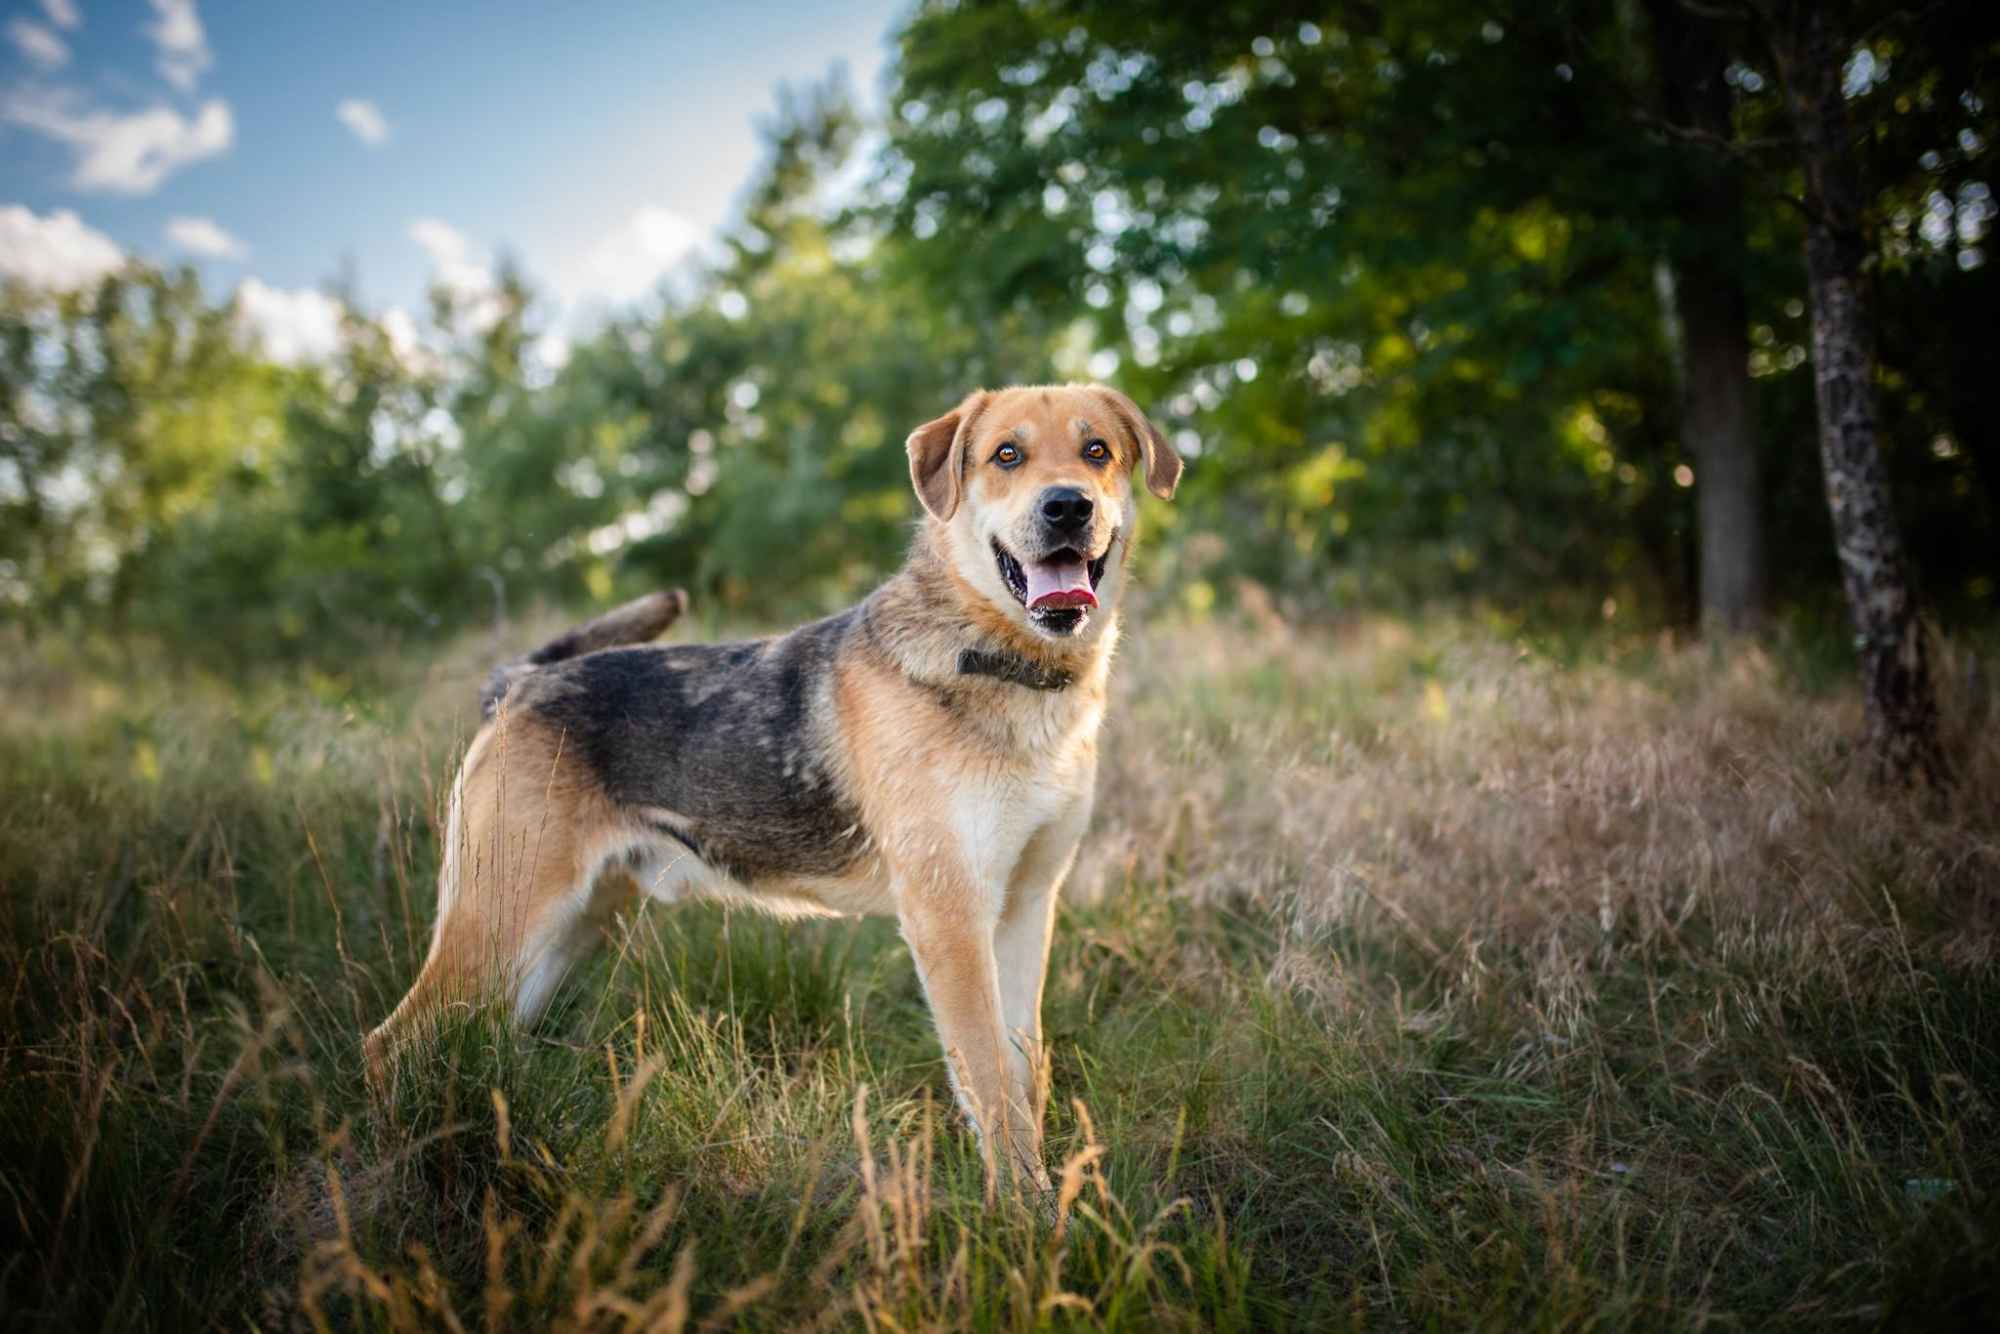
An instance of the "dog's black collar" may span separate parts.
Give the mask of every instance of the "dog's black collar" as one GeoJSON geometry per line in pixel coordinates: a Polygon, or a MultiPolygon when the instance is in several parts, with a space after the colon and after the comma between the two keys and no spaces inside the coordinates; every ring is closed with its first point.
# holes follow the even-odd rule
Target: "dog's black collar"
{"type": "Polygon", "coordinates": [[[1074,682],[1074,674],[1067,670],[1047,666],[1015,653],[968,648],[961,651],[958,660],[958,670],[961,675],[982,675],[1032,689],[1051,692],[1064,690],[1074,682]]]}
{"type": "MultiPolygon", "coordinates": [[[[1065,669],[1046,666],[1016,653],[967,647],[961,650],[957,660],[957,670],[960,675],[986,676],[1004,682],[1046,692],[1059,692],[1074,683],[1074,674],[1065,669]]],[[[895,659],[874,623],[871,600],[863,603],[860,616],[863,632],[878,649],[895,659]]]]}

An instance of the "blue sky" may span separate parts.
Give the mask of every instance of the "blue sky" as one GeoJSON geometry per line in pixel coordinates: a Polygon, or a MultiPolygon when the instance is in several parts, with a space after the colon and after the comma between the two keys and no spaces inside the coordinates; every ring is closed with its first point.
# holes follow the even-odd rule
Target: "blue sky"
{"type": "Polygon", "coordinates": [[[644,295],[665,269],[726,222],[760,152],[754,122],[771,111],[777,85],[819,80],[838,62],[872,106],[904,0],[780,1],[753,4],[625,3],[304,4],[251,0],[0,0],[0,274],[56,286],[110,262],[108,247],[157,260],[194,260],[217,293],[247,281],[273,319],[339,274],[351,273],[364,306],[417,312],[434,277],[474,290],[502,250],[515,254],[567,321],[644,295]]]}

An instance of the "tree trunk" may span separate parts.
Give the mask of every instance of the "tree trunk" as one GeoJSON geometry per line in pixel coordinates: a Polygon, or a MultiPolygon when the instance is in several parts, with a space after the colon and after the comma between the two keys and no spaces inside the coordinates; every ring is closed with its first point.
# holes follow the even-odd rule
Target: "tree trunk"
{"type": "Polygon", "coordinates": [[[1694,131],[1712,146],[1682,150],[1678,181],[1677,222],[1669,248],[1673,313],[1680,344],[1682,442],[1695,458],[1700,554],[1700,619],[1705,630],[1744,633],[1759,629],[1767,608],[1762,494],[1742,269],[1744,242],[1741,170],[1726,149],[1733,137],[1731,94],[1723,78],[1728,59],[1713,23],[1687,12],[1680,0],[1650,0],[1662,109],[1670,123],[1694,131]]]}
{"type": "Polygon", "coordinates": [[[1749,353],[1745,306],[1739,276],[1716,272],[1705,264],[1684,262],[1680,268],[1681,313],[1687,374],[1683,412],[1683,436],[1695,454],[1700,550],[1701,619],[1705,629],[1742,633],[1758,630],[1767,607],[1760,477],[1755,423],[1747,365],[1749,353]]]}
{"type": "Polygon", "coordinates": [[[1817,412],[1823,476],[1845,591],[1856,632],[1871,744],[1882,776],[1906,782],[1918,777],[1939,788],[1950,780],[1939,739],[1937,709],[1919,603],[1894,515],[1877,435],[1874,328],[1870,302],[1862,191],[1850,141],[1842,79],[1848,43],[1823,0],[1797,0],[1770,23],[1772,45],[1799,141],[1806,186],[1808,272],[1817,412]]]}

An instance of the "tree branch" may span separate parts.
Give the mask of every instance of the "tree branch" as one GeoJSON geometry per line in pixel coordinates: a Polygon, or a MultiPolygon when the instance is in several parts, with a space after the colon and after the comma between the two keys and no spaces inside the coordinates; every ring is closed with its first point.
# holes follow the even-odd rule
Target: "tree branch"
{"type": "Polygon", "coordinates": [[[1757,152],[1792,148],[1796,141],[1791,136],[1739,139],[1701,128],[1679,124],[1644,108],[1635,106],[1631,109],[1633,117],[1640,124],[1682,142],[1696,145],[1742,161],[1748,161],[1757,152]]]}
{"type": "Polygon", "coordinates": [[[1700,0],[1678,0],[1679,7],[1699,17],[1720,21],[1749,21],[1753,16],[1752,6],[1746,4],[1742,5],[1704,3],[1700,0]]]}

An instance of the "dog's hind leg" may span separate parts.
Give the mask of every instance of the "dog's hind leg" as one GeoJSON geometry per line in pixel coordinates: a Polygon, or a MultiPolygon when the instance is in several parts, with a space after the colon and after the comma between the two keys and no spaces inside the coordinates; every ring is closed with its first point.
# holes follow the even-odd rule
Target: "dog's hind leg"
{"type": "Polygon", "coordinates": [[[445,1008],[502,1000],[515,1023],[531,1022],[544,1009],[564,975],[595,947],[603,924],[631,892],[629,875],[596,875],[627,837],[612,806],[586,767],[564,752],[562,736],[535,720],[503,717],[476,737],[453,789],[439,883],[438,917],[426,960],[409,993],[365,1043],[371,1080],[383,1086],[403,1045],[428,1031],[445,1008]]]}
{"type": "Polygon", "coordinates": [[[638,895],[638,885],[625,870],[614,867],[593,874],[587,867],[571,895],[554,905],[516,952],[504,982],[511,1004],[511,1018],[518,1025],[530,1025],[542,1014],[569,973],[587,961],[599,948],[616,913],[638,895]]]}

